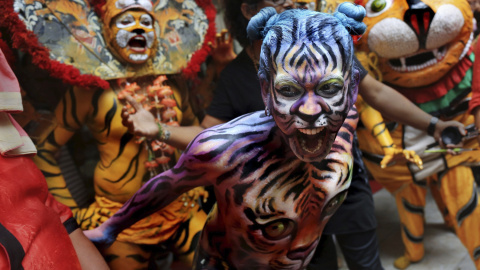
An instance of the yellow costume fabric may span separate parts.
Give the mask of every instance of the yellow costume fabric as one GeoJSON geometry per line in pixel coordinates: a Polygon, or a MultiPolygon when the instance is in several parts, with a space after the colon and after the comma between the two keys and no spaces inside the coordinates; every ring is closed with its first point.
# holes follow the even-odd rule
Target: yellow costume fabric
{"type": "MultiPolygon", "coordinates": [[[[464,152],[457,156],[447,155],[437,155],[436,159],[424,157],[426,171],[429,167],[428,162],[442,161],[440,171],[432,174],[425,178],[419,179],[412,176],[412,172],[406,163],[393,165],[383,169],[379,167],[379,162],[382,158],[383,149],[367,129],[357,130],[361,148],[365,155],[365,164],[376,180],[384,187],[395,196],[396,201],[402,227],[402,239],[406,249],[405,254],[411,262],[419,261],[424,255],[423,237],[424,233],[424,216],[425,198],[428,185],[433,186],[433,194],[440,194],[440,205],[437,197],[437,205],[441,208],[441,202],[445,204],[446,210],[440,209],[446,217],[446,222],[452,224],[459,238],[467,248],[478,270],[480,268],[480,232],[479,228],[480,220],[480,208],[476,186],[471,168],[463,165],[479,164],[480,156],[476,151],[464,152]]],[[[403,141],[406,126],[400,125],[390,131],[394,145],[406,145],[403,141]]],[[[462,113],[462,115],[452,118],[467,125],[473,123],[473,116],[462,113]]],[[[474,139],[468,141],[464,144],[464,148],[478,148],[478,142],[474,139]]]]}
{"type": "MultiPolygon", "coordinates": [[[[38,144],[39,153],[34,160],[45,176],[51,194],[59,201],[70,207],[82,229],[94,228],[102,223],[124,203],[152,176],[145,164],[149,158],[149,152],[146,148],[146,142],[138,143],[135,138],[122,124],[121,118],[122,104],[117,95],[122,89],[116,81],[112,81],[110,90],[91,90],[75,88],[66,92],[56,109],[56,127],[46,135],[44,141],[38,144]],[[97,200],[87,208],[79,208],[71,194],[54,155],[83,125],[87,127],[95,140],[100,159],[96,165],[93,176],[93,184],[97,200]]],[[[183,195],[172,204],[142,221],[120,235],[118,240],[137,245],[165,243],[181,227],[180,232],[174,237],[172,250],[188,258],[182,261],[192,261],[196,242],[194,236],[201,231],[207,216],[198,206],[198,199],[204,190],[199,189],[183,195]]],[[[173,75],[167,81],[171,88],[176,105],[173,109],[176,113],[175,120],[181,125],[198,125],[198,120],[193,114],[188,102],[188,93],[183,82],[173,75]]],[[[121,256],[121,254],[141,254],[141,249],[127,253],[119,249],[126,246],[117,244],[110,247],[106,256],[121,256]]],[[[171,147],[172,151],[162,153],[171,159],[167,167],[157,167],[157,172],[175,165],[180,152],[171,147]]],[[[135,80],[142,89],[150,85],[155,77],[144,77],[135,80]]],[[[115,261],[109,264],[112,269],[125,269],[125,263],[115,261]]],[[[145,257],[147,264],[149,257],[145,257]]]]}

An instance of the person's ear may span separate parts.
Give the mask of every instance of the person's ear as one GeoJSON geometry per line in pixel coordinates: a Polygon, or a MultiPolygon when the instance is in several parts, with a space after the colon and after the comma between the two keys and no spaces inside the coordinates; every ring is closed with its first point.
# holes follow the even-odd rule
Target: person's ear
{"type": "Polygon", "coordinates": [[[254,16],[257,14],[256,10],[252,9],[250,5],[246,3],[242,3],[241,6],[241,11],[243,15],[248,21],[254,16]]]}
{"type": "Polygon", "coordinates": [[[266,106],[269,102],[270,96],[270,91],[269,86],[266,80],[262,79],[260,79],[261,91],[263,101],[266,106]]]}

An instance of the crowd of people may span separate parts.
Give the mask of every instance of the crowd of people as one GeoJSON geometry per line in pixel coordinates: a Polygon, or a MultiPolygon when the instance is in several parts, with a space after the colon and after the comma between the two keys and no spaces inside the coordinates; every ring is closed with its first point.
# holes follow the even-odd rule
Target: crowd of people
{"type": "MultiPolygon", "coordinates": [[[[341,5],[333,15],[310,11],[315,5],[285,0],[224,0],[221,6],[228,31],[219,35],[208,63],[216,75],[207,75],[201,85],[215,88],[199,93],[212,96],[204,99],[209,105],[192,106],[191,86],[178,74],[138,76],[109,80],[107,89],[91,89],[75,86],[68,90],[54,110],[56,126],[47,132],[36,146],[38,153],[33,159],[45,178],[24,157],[1,157],[1,180],[11,182],[16,177],[24,177],[14,163],[24,163],[35,175],[31,178],[44,192],[48,183],[49,194],[35,194],[44,200],[40,208],[61,218],[54,222],[40,220],[51,230],[61,230],[62,241],[42,240],[26,244],[10,219],[0,219],[0,230],[9,232],[9,238],[1,241],[0,265],[14,269],[34,269],[34,264],[49,265],[48,269],[63,269],[66,262],[76,269],[259,269],[339,269],[334,237],[350,269],[383,269],[376,232],[377,225],[367,171],[355,132],[358,120],[376,136],[383,153],[378,162],[382,168],[407,162],[421,168],[428,166],[416,152],[393,142],[383,117],[429,134],[452,157],[458,156],[461,145],[444,145],[442,139],[443,129],[453,126],[466,136],[464,122],[454,117],[446,118],[428,111],[395,89],[373,77],[368,63],[354,56],[354,40],[370,29],[361,21],[371,15],[372,5],[369,1],[364,7],[348,3],[341,5]],[[79,207],[70,191],[57,159],[59,150],[86,125],[92,136],[100,157],[93,171],[94,203],[79,207]],[[43,252],[55,255],[54,244],[66,254],[42,260],[38,248],[50,243],[43,252]],[[242,47],[238,53],[233,52],[233,39],[242,47]],[[85,238],[80,229],[96,244],[97,249],[85,238]],[[25,254],[18,259],[18,248],[25,254]],[[143,89],[149,89],[146,95],[139,94],[143,89]]],[[[117,59],[131,67],[151,66],[159,47],[154,28],[156,21],[151,1],[112,1],[104,3],[103,23],[107,47],[117,59]]],[[[474,232],[480,210],[474,182],[468,182],[473,188],[474,203],[461,203],[458,195],[446,196],[440,187],[437,204],[468,249],[476,267],[480,269],[480,232],[474,232]]],[[[424,258],[423,247],[411,247],[405,238],[406,254],[395,261],[396,268],[403,269],[424,258]]],[[[480,81],[473,75],[470,111],[480,128],[480,81]]],[[[1,86],[0,93],[13,92],[10,88],[19,86],[3,57],[0,72],[12,82],[1,86]]],[[[395,190],[394,195],[400,203],[411,198],[395,190]]],[[[1,124],[21,130],[12,118],[1,124]]],[[[479,162],[471,158],[470,163],[457,162],[468,169],[479,162]]],[[[28,197],[28,190],[17,189],[23,196],[28,197]]],[[[411,205],[413,210],[421,211],[421,205],[411,205]]],[[[33,209],[16,205],[23,211],[33,209]]],[[[478,60],[471,68],[475,71],[478,60]]],[[[7,108],[7,112],[20,110],[7,108]]]]}

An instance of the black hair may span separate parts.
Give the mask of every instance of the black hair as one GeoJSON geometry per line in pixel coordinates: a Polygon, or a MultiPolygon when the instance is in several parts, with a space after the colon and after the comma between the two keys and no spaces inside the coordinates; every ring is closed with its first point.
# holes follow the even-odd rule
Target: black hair
{"type": "Polygon", "coordinates": [[[225,18],[224,16],[225,23],[231,35],[244,47],[248,46],[251,42],[247,36],[247,32],[246,30],[249,20],[242,15],[241,6],[244,3],[248,4],[248,8],[252,10],[252,11],[257,9],[257,5],[263,0],[224,0],[225,12],[225,18]]]}

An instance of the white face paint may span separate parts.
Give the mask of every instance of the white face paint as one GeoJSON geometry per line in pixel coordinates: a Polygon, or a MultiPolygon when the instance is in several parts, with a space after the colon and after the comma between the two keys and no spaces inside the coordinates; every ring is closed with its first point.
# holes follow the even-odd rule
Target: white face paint
{"type": "MultiPolygon", "coordinates": [[[[278,69],[273,77],[273,83],[270,89],[270,109],[277,124],[294,153],[301,159],[308,162],[323,159],[329,152],[338,132],[348,113],[348,94],[350,79],[347,75],[351,72],[342,73],[344,63],[338,60],[334,66],[333,58],[342,59],[337,55],[331,55],[327,64],[320,61],[318,66],[314,61],[306,61],[301,52],[309,50],[302,44],[296,46],[287,52],[286,56],[282,62],[278,64],[278,69]]],[[[330,45],[337,54],[338,47],[330,45]]],[[[315,52],[311,46],[309,52],[315,52]]],[[[321,59],[320,55],[316,56],[321,59]]]]}
{"type": "Polygon", "coordinates": [[[128,62],[138,64],[144,63],[151,56],[152,50],[156,40],[156,36],[153,25],[154,22],[152,17],[144,11],[130,10],[132,11],[127,11],[114,19],[113,31],[115,35],[115,39],[114,46],[121,58],[128,62]]]}

